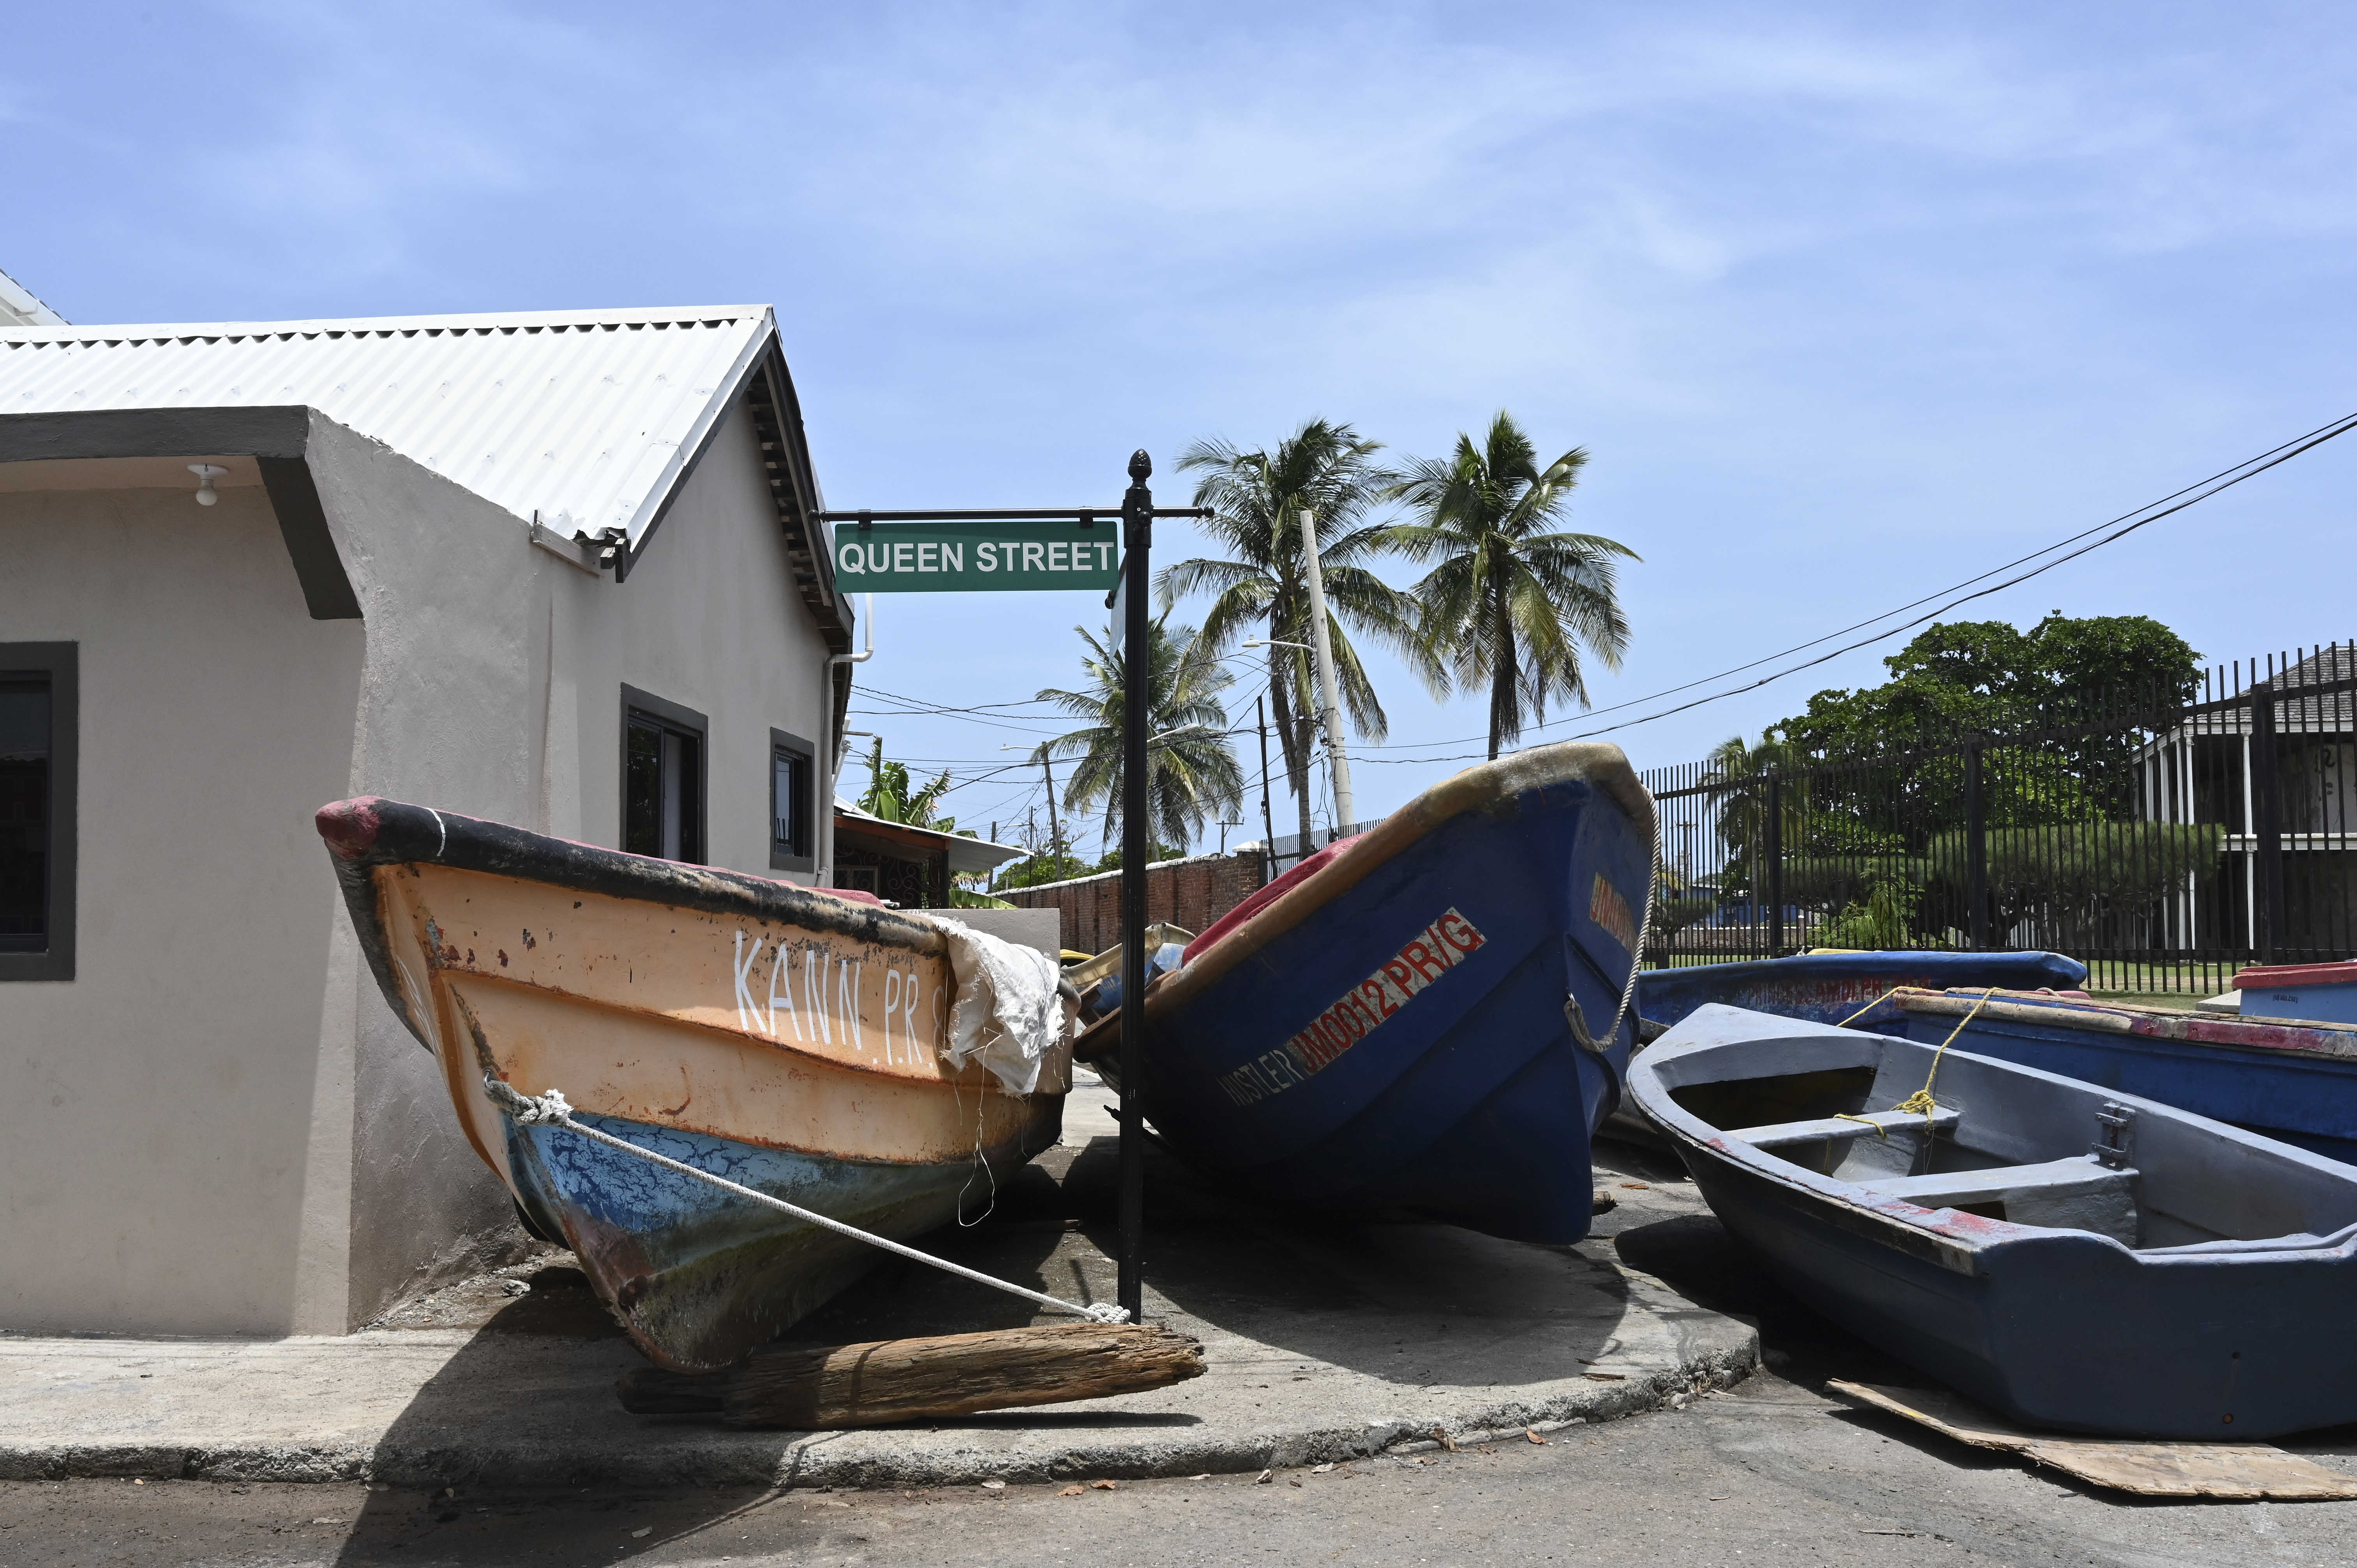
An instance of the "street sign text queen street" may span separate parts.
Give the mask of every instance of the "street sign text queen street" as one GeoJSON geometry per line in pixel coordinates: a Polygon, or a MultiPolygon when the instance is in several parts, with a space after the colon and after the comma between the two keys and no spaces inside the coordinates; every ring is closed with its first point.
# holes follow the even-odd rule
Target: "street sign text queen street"
{"type": "Polygon", "coordinates": [[[1011,521],[983,524],[877,523],[866,527],[836,526],[834,542],[837,582],[845,592],[866,593],[1087,589],[1102,595],[1115,585],[1121,560],[1118,516],[1109,515],[1087,526],[1078,521],[1011,521]]]}

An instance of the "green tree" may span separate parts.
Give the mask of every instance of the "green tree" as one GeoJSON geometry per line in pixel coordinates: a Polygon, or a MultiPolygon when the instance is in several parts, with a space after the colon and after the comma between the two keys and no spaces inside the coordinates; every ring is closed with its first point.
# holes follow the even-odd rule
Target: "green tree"
{"type": "Polygon", "coordinates": [[[1450,458],[1418,461],[1385,494],[1405,504],[1416,521],[1387,530],[1386,540],[1414,561],[1437,563],[1413,589],[1426,645],[1448,650],[1458,681],[1469,690],[1489,687],[1489,756],[1519,737],[1526,723],[1544,723],[1551,697],[1589,704],[1581,649],[1609,669],[1619,669],[1631,632],[1617,594],[1617,562],[1638,557],[1630,548],[1606,537],[1557,530],[1588,454],[1577,447],[1541,469],[1532,443],[1508,413],[1498,413],[1480,445],[1462,433],[1450,458]]]}
{"type": "Polygon", "coordinates": [[[1013,865],[997,876],[995,886],[1001,891],[1068,880],[1088,875],[1092,868],[1081,858],[1064,851],[1060,844],[1055,853],[1042,852],[1013,865]]]}
{"type": "MultiPolygon", "coordinates": [[[[861,809],[884,821],[945,832],[957,832],[954,817],[936,817],[935,808],[952,784],[948,771],[914,790],[907,766],[884,759],[881,736],[874,739],[867,763],[871,776],[869,787],[856,802],[861,809]]],[[[964,836],[978,836],[969,832],[964,836]]]]}
{"type": "Polygon", "coordinates": [[[1893,679],[1878,687],[1818,692],[1802,714],[1770,727],[1772,735],[1803,752],[1828,757],[1862,757],[1945,743],[1960,729],[1995,734],[2056,724],[2111,706],[2146,712],[2188,702],[2200,684],[2200,655],[2164,624],[2147,617],[2067,618],[2057,611],[2025,633],[2003,621],[1934,623],[1884,661],[1893,679]]]}
{"type": "Polygon", "coordinates": [[[1229,558],[1183,560],[1157,575],[1162,607],[1201,592],[1212,596],[1199,636],[1210,655],[1225,656],[1250,632],[1265,638],[1271,712],[1305,843],[1312,831],[1310,775],[1319,704],[1309,647],[1312,636],[1300,518],[1305,508],[1316,513],[1320,573],[1340,700],[1353,729],[1372,741],[1387,735],[1387,717],[1348,632],[1354,631],[1398,652],[1437,696],[1448,689],[1445,668],[1418,637],[1414,602],[1363,564],[1382,551],[1386,531],[1365,521],[1391,477],[1374,464],[1379,444],[1358,435],[1349,424],[1312,419],[1271,449],[1243,449],[1219,437],[1198,442],[1179,456],[1179,471],[1200,473],[1192,502],[1213,512],[1198,525],[1226,551],[1229,558]]]}
{"type": "MultiPolygon", "coordinates": [[[[1241,805],[1243,772],[1225,733],[1229,720],[1218,695],[1233,682],[1192,628],[1169,628],[1167,611],[1150,622],[1146,660],[1147,794],[1149,838],[1183,847],[1202,832],[1206,823],[1241,805]]],[[[1063,796],[1067,810],[1081,811],[1102,806],[1104,835],[1111,841],[1121,821],[1124,778],[1123,717],[1133,648],[1117,652],[1085,628],[1076,628],[1089,650],[1082,664],[1090,684],[1082,691],[1043,689],[1036,698],[1093,723],[1042,744],[1031,757],[1077,758],[1063,796]]]]}

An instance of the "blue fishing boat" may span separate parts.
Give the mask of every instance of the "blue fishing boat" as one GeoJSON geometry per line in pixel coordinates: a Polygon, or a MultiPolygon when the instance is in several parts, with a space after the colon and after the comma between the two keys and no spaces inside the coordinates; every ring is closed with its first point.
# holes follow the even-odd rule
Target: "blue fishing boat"
{"type": "Polygon", "coordinates": [[[2162,1104],[1960,1049],[1715,1005],[1700,1008],[1631,1065],[1631,1096],[1667,1133],[1721,1222],[1792,1294],[1881,1348],[2027,1425],[2141,1437],[2250,1441],[2357,1420],[2357,1339],[2345,1331],[2357,1311],[2357,1168],[2162,1104]]]}
{"type": "Polygon", "coordinates": [[[1953,987],[2073,990],[2084,983],[2086,966],[2059,954],[2039,951],[1979,952],[1880,950],[1817,952],[1777,959],[1650,970],[1640,975],[1636,1012],[1649,1025],[1671,1027],[1705,1004],[1717,1004],[1823,1023],[1838,1023],[1854,1016],[1860,1026],[1876,1027],[1897,1024],[1900,1013],[1889,993],[1900,987],[1937,990],[1953,987]]]}
{"type": "Polygon", "coordinates": [[[2357,1165],[2357,1026],[2231,1017],[2016,993],[1903,991],[1895,1000],[1902,1019],[1891,1032],[1935,1044],[1964,1024],[1958,1047],[2158,1101],[2357,1165]]]}
{"type": "MultiPolygon", "coordinates": [[[[1652,863],[1653,804],[1616,746],[1568,743],[1539,747],[1469,769],[1429,789],[1364,834],[1327,848],[1257,894],[1185,948],[1182,965],[1146,989],[1143,1112],[1171,1149],[1200,1172],[1269,1201],[1352,1211],[1403,1208],[1510,1239],[1567,1243],[1587,1234],[1592,1206],[1588,1151],[1593,1128],[1618,1105],[1635,1023],[1628,1009],[1652,863]]],[[[1082,1059],[1112,1067],[1122,1025],[1117,1012],[1090,1026],[1074,1049],[1082,1059]]]]}
{"type": "Polygon", "coordinates": [[[725,870],[631,855],[414,805],[369,797],[328,804],[317,814],[363,950],[387,1003],[436,1058],[460,1128],[536,1235],[571,1247],[594,1288],[637,1346],[661,1366],[689,1372],[733,1364],[858,1277],[879,1255],[872,1247],[544,1122],[523,1124],[509,1094],[564,1093],[582,1125],[869,1232],[902,1240],[946,1223],[1057,1137],[1069,1076],[1068,1035],[1035,1058],[1027,1083],[1012,1069],[960,1058],[951,1038],[957,985],[945,928],[882,908],[871,896],[839,896],[725,870]]]}

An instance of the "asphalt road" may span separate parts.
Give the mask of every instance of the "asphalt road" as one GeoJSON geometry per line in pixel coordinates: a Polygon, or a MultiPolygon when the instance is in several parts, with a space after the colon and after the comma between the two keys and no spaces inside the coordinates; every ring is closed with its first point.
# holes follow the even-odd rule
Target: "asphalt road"
{"type": "MultiPolygon", "coordinates": [[[[1682,1568],[1855,1564],[2331,1565],[2357,1561],[2357,1502],[2295,1504],[2144,1502],[2039,1476],[2014,1460],[1965,1450],[1894,1419],[1851,1412],[1820,1392],[1827,1376],[1919,1385],[1922,1379],[1824,1326],[1755,1274],[1708,1215],[1690,1211],[1674,1173],[1630,1157],[1617,1176],[1659,1184],[1598,1221],[1626,1260],[1713,1305],[1760,1317],[1770,1369],[1684,1408],[1462,1453],[1361,1462],[1327,1470],[1125,1483],[1115,1487],[962,1487],[917,1492],[436,1494],[325,1487],[92,1480],[0,1485],[0,1568],[169,1564],[752,1564],[1155,1565],[1271,1561],[1295,1564],[1677,1563],[1682,1568]]],[[[2357,1428],[2285,1445],[2357,1472],[2357,1428]]]]}

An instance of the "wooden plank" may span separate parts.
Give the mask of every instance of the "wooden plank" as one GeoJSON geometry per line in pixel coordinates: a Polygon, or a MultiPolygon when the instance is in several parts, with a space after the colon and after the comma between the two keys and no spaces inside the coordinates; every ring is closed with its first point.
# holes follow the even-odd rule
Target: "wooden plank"
{"type": "Polygon", "coordinates": [[[1108,1397],[1163,1387],[1203,1374],[1200,1342],[1160,1326],[1089,1323],[825,1347],[783,1347],[761,1352],[741,1366],[719,1372],[683,1374],[650,1367],[628,1371],[616,1384],[624,1409],[641,1414],[716,1413],[731,1425],[817,1431],[935,1420],[987,1411],[1108,1397]]]}
{"type": "Polygon", "coordinates": [[[2024,1432],[1949,1391],[1900,1390],[1832,1380],[1827,1388],[1857,1404],[1902,1417],[1973,1446],[2016,1453],[2097,1486],[2143,1496],[2234,1499],[2319,1500],[2357,1498],[2357,1478],[2268,1444],[2153,1442],[2024,1432]]]}
{"type": "Polygon", "coordinates": [[[1856,1118],[1824,1119],[1764,1125],[1730,1131],[1724,1135],[1761,1148],[1887,1134],[1891,1132],[1921,1133],[1928,1123],[1941,1131],[1952,1131],[1961,1121],[1961,1112],[1950,1107],[1938,1107],[1928,1119],[1922,1112],[1889,1111],[1858,1113],[1856,1118]]]}

